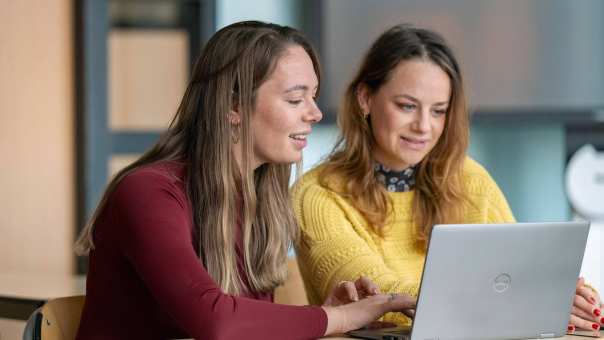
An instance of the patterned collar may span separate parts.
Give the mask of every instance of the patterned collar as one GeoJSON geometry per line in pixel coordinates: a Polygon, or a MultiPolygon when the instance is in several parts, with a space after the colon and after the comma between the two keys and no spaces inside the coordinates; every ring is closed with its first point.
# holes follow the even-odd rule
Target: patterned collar
{"type": "Polygon", "coordinates": [[[376,175],[377,180],[384,185],[389,192],[405,192],[413,190],[415,185],[415,179],[416,167],[412,166],[404,170],[400,171],[395,171],[388,168],[379,163],[375,162],[374,168],[376,175]]]}

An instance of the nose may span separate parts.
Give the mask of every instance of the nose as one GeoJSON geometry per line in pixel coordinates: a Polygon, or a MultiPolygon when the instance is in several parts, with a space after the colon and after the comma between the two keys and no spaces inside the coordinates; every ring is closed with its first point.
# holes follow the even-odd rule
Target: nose
{"type": "Polygon", "coordinates": [[[418,110],[416,116],[415,121],[413,126],[416,131],[424,133],[429,132],[431,126],[430,121],[430,116],[431,114],[428,108],[423,110],[418,110]]]}
{"type": "Polygon", "coordinates": [[[312,101],[312,103],[303,118],[304,121],[307,122],[312,123],[316,123],[320,121],[323,117],[323,115],[321,111],[317,105],[316,102],[312,101]]]}

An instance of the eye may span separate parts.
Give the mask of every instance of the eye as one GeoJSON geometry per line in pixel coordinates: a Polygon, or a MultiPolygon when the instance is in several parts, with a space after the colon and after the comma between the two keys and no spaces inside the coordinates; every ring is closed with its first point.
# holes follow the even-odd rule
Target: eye
{"type": "Polygon", "coordinates": [[[402,110],[408,112],[412,112],[416,110],[417,106],[418,105],[407,103],[398,103],[397,106],[402,110]]]}
{"type": "Polygon", "coordinates": [[[303,100],[287,100],[288,103],[294,106],[295,106],[299,105],[302,101],[303,100]]]}
{"type": "Polygon", "coordinates": [[[438,116],[443,115],[445,115],[447,113],[447,109],[434,109],[433,112],[433,114],[438,116]]]}

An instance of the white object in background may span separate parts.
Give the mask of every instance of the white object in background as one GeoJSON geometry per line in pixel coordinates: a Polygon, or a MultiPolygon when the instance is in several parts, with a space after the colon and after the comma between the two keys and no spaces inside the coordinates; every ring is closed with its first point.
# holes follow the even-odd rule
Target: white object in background
{"type": "Polygon", "coordinates": [[[584,219],[592,221],[591,228],[587,243],[585,254],[581,271],[581,275],[600,291],[604,291],[604,165],[604,153],[600,153],[591,145],[587,144],[576,151],[569,161],[566,172],[566,189],[568,198],[577,215],[584,219]]]}
{"type": "MultiPolygon", "coordinates": [[[[580,275],[586,279],[586,281],[600,292],[604,292],[604,264],[603,260],[604,240],[604,222],[597,223],[592,221],[591,225],[581,269],[580,275]]],[[[604,297],[604,293],[600,295],[604,297]]]]}
{"type": "Polygon", "coordinates": [[[587,144],[577,150],[568,163],[566,174],[566,186],[567,194],[571,204],[577,213],[587,219],[593,221],[604,220],[604,153],[598,153],[596,149],[591,145],[587,144]]]}

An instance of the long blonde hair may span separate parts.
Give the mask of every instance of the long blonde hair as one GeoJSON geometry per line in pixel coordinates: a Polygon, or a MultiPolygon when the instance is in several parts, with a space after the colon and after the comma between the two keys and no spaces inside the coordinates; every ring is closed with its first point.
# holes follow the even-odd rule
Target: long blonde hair
{"type": "Polygon", "coordinates": [[[461,71],[453,53],[441,36],[435,32],[404,24],[393,27],[382,34],[374,43],[366,55],[356,76],[347,88],[337,120],[341,133],[335,146],[323,165],[320,176],[322,185],[330,188],[350,200],[372,226],[377,233],[381,235],[393,205],[382,184],[377,181],[373,167],[374,159],[372,153],[375,141],[369,121],[365,117],[357,99],[357,91],[362,84],[373,94],[389,80],[392,72],[399,63],[415,59],[429,60],[440,67],[450,78],[452,90],[449,107],[446,117],[444,131],[436,145],[418,165],[412,213],[419,245],[425,246],[434,224],[447,222],[454,223],[460,219],[460,205],[466,200],[461,175],[469,137],[469,120],[461,71]],[[344,185],[340,186],[329,180],[332,176],[344,178],[344,185]]]}
{"type": "Polygon", "coordinates": [[[169,128],[154,146],[135,162],[119,172],[109,184],[91,219],[76,241],[76,252],[86,255],[94,246],[94,227],[110,196],[123,178],[142,166],[166,160],[180,160],[186,164],[186,187],[197,235],[199,254],[208,272],[226,293],[238,294],[244,290],[236,262],[235,239],[237,233],[236,226],[239,220],[243,231],[243,245],[246,271],[251,289],[256,292],[269,292],[284,281],[287,275],[286,260],[289,246],[298,239],[298,228],[291,208],[288,187],[291,164],[265,164],[254,170],[252,166],[253,144],[250,121],[258,88],[272,73],[278,60],[289,46],[298,45],[305,49],[313,63],[316,74],[320,77],[318,58],[310,44],[297,30],[288,27],[254,21],[231,24],[220,30],[208,41],[194,67],[193,74],[177,112],[169,128]],[[241,170],[237,165],[233,152],[233,134],[240,134],[242,155],[241,170]],[[227,116],[234,107],[241,115],[241,124],[237,127],[232,126],[227,116]]]}

